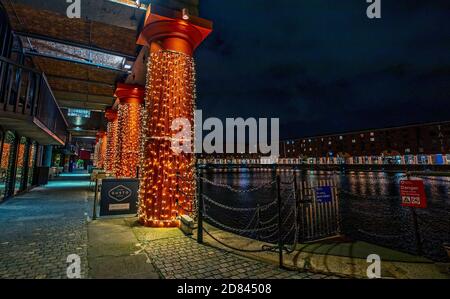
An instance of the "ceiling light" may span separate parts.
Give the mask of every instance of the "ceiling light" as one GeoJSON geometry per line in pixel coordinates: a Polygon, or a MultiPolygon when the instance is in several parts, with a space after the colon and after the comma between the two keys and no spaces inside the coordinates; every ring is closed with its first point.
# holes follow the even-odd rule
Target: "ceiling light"
{"type": "Polygon", "coordinates": [[[185,20],[189,20],[190,18],[189,14],[188,9],[184,8],[183,10],[182,8],[182,19],[185,20]]]}

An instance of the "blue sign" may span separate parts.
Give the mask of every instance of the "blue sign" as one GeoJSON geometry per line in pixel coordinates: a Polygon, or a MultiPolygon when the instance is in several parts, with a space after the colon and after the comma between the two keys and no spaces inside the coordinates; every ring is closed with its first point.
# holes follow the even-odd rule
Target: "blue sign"
{"type": "Polygon", "coordinates": [[[316,199],[318,203],[328,203],[332,202],[332,190],[330,186],[325,186],[323,187],[317,187],[316,190],[316,199]]]}
{"type": "Polygon", "coordinates": [[[442,154],[437,154],[435,157],[435,163],[438,165],[443,165],[444,163],[444,159],[442,154]]]}

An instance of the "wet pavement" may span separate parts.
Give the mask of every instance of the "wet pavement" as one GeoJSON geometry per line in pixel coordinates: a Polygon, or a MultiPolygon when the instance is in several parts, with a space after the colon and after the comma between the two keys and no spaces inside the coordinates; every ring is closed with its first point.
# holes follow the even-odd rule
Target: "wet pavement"
{"type": "Polygon", "coordinates": [[[67,278],[67,269],[70,264],[67,260],[68,256],[74,254],[80,256],[80,271],[81,277],[87,277],[87,214],[89,210],[88,198],[89,192],[87,178],[78,176],[61,178],[57,181],[50,182],[47,186],[37,188],[26,194],[11,199],[0,205],[0,278],[31,278],[52,279],[67,278]]]}

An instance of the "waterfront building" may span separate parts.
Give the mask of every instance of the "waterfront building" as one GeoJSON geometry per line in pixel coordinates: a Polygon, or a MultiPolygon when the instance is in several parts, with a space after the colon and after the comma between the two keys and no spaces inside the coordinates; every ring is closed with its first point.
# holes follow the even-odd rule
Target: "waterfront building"
{"type": "Polygon", "coordinates": [[[438,122],[377,129],[313,136],[296,139],[284,140],[280,142],[280,155],[278,159],[248,153],[230,154],[198,154],[198,164],[235,165],[253,165],[257,164],[266,165],[270,164],[293,165],[426,165],[450,165],[450,122],[438,122]]]}
{"type": "Polygon", "coordinates": [[[280,159],[279,163],[284,164],[300,163],[311,164],[336,164],[383,165],[387,164],[402,165],[450,165],[450,122],[440,122],[438,123],[428,123],[350,132],[315,136],[291,140],[285,140],[280,143],[280,159]]]}

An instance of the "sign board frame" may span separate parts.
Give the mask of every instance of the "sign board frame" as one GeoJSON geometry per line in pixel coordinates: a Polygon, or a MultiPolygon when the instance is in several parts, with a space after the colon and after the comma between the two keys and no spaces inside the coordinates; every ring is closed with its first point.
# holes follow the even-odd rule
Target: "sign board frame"
{"type": "Polygon", "coordinates": [[[400,180],[400,191],[401,205],[404,207],[408,207],[424,209],[427,208],[427,200],[425,190],[424,182],[421,180],[400,180]]]}
{"type": "Polygon", "coordinates": [[[100,216],[112,216],[137,214],[138,210],[138,201],[139,179],[103,179],[102,182],[100,206],[100,216]]]}
{"type": "Polygon", "coordinates": [[[315,189],[316,197],[316,201],[319,203],[331,203],[333,199],[332,187],[330,186],[320,186],[315,189]]]}

